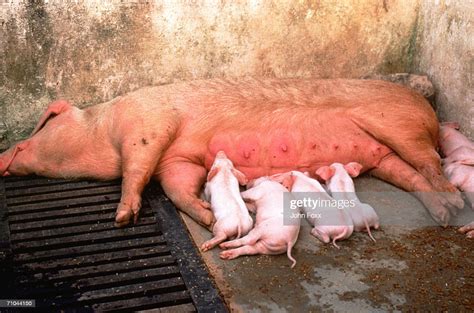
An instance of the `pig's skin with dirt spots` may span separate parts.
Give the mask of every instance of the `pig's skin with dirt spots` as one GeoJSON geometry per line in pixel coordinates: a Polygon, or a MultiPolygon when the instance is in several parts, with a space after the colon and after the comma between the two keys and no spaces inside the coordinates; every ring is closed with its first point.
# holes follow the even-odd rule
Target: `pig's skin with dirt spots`
{"type": "Polygon", "coordinates": [[[19,143],[0,155],[0,174],[7,175],[35,174],[52,177],[111,179],[122,177],[122,197],[117,210],[116,223],[119,227],[128,223],[139,213],[142,189],[151,178],[158,180],[169,198],[183,211],[203,225],[210,226],[214,220],[208,202],[200,200],[198,196],[217,151],[223,150],[238,170],[242,171],[249,179],[294,170],[314,172],[317,168],[336,162],[344,163],[355,161],[363,165],[362,170],[409,191],[423,191],[417,194],[435,220],[444,225],[463,203],[458,191],[442,174],[439,157],[435,149],[438,141],[438,121],[432,108],[422,96],[404,87],[388,82],[373,80],[355,80],[279,79],[257,80],[248,79],[239,81],[207,80],[143,88],[107,102],[81,110],[64,101],[52,103],[41,119],[31,138],[19,143]],[[434,191],[450,192],[443,196],[434,191]]]}

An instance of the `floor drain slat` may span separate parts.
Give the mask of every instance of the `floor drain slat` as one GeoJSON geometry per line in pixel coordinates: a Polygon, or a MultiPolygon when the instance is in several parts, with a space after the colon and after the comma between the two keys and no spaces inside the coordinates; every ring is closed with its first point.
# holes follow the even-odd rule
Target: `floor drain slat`
{"type": "MultiPolygon", "coordinates": [[[[95,233],[104,231],[115,230],[115,229],[111,222],[107,223],[103,223],[88,225],[74,226],[48,229],[28,232],[16,233],[11,234],[11,238],[12,242],[27,241],[25,240],[40,239],[66,237],[74,236],[89,233],[95,233]]],[[[156,218],[153,216],[147,216],[140,219],[139,227],[147,226],[148,225],[152,225],[156,223],[156,218]]]]}
{"type": "Polygon", "coordinates": [[[112,186],[92,188],[88,189],[71,190],[63,191],[55,191],[55,192],[24,196],[11,198],[7,198],[6,204],[10,207],[18,206],[22,204],[36,204],[48,201],[49,202],[52,198],[57,200],[70,199],[74,197],[78,197],[100,195],[113,193],[116,194],[120,194],[121,187],[118,185],[112,185],[112,186]]]}
{"type": "Polygon", "coordinates": [[[13,222],[22,222],[26,220],[36,219],[43,220],[49,218],[55,219],[59,216],[63,217],[70,216],[75,216],[93,213],[101,213],[105,211],[109,212],[112,211],[112,212],[116,210],[118,204],[118,200],[116,202],[104,204],[99,205],[93,204],[86,206],[63,208],[59,210],[52,210],[44,212],[16,214],[10,214],[9,219],[10,223],[13,222]]]}
{"type": "MultiPolygon", "coordinates": [[[[96,182],[80,181],[73,183],[67,183],[61,184],[54,186],[54,192],[66,191],[79,190],[83,190],[86,194],[88,189],[100,187],[116,186],[121,184],[118,182],[96,182]]],[[[29,196],[41,194],[49,194],[52,192],[50,184],[45,186],[41,186],[24,188],[15,188],[15,187],[6,190],[6,195],[8,198],[29,196]]]]}
{"type": "Polygon", "coordinates": [[[131,260],[139,258],[146,258],[166,255],[170,255],[170,249],[165,244],[161,245],[154,244],[152,247],[139,247],[135,248],[90,255],[74,257],[67,260],[53,260],[46,262],[36,262],[28,264],[29,268],[39,273],[43,273],[49,271],[56,271],[69,268],[77,268],[114,262],[131,260]]]}
{"type": "Polygon", "coordinates": [[[163,205],[156,196],[163,197],[162,191],[155,184],[144,193],[139,223],[118,229],[114,225],[115,212],[121,196],[121,184],[119,180],[108,182],[99,182],[49,179],[33,177],[0,179],[0,216],[4,218],[0,226],[0,274],[2,281],[0,292],[3,298],[35,299],[38,309],[47,312],[109,311],[124,312],[168,308],[183,309],[187,311],[204,311],[227,312],[226,308],[213,284],[174,207],[170,210],[169,203],[163,205]]]}
{"type": "Polygon", "coordinates": [[[120,193],[111,193],[95,196],[83,196],[71,199],[51,200],[47,202],[36,203],[19,205],[17,206],[9,206],[9,210],[10,214],[23,212],[50,211],[48,210],[67,208],[67,207],[76,206],[88,204],[100,204],[104,202],[116,201],[120,200],[120,193]]]}

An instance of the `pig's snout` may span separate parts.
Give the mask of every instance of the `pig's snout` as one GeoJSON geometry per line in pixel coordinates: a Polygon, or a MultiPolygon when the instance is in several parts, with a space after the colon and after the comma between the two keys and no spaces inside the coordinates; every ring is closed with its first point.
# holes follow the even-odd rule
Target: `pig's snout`
{"type": "Polygon", "coordinates": [[[0,156],[0,176],[6,177],[4,176],[10,176],[10,174],[8,171],[8,169],[10,162],[4,159],[8,156],[6,156],[3,154],[1,155],[0,156]]]}

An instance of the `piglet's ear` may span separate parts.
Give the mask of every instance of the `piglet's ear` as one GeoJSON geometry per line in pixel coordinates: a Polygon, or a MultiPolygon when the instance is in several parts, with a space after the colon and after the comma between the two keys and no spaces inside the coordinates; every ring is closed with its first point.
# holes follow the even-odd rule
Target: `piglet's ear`
{"type": "Polygon", "coordinates": [[[293,185],[295,181],[295,176],[291,174],[284,177],[281,183],[288,191],[291,191],[293,185]]]}
{"type": "Polygon", "coordinates": [[[359,175],[362,168],[362,165],[356,162],[351,162],[345,165],[344,166],[345,170],[348,172],[351,177],[356,177],[359,175]]]}
{"type": "Polygon", "coordinates": [[[444,126],[456,129],[457,130],[461,129],[460,128],[460,127],[459,123],[455,122],[443,122],[442,121],[441,126],[444,126]]]}
{"type": "Polygon", "coordinates": [[[319,176],[325,181],[327,181],[334,175],[335,171],[334,169],[328,166],[322,166],[324,167],[320,167],[315,173],[319,176]]]}
{"type": "Polygon", "coordinates": [[[207,179],[208,182],[212,180],[217,173],[219,172],[219,168],[215,167],[212,167],[208,174],[207,179]]]}
{"type": "Polygon", "coordinates": [[[234,168],[233,170],[232,168],[232,172],[236,177],[239,182],[240,185],[246,185],[248,183],[248,179],[246,178],[245,174],[244,174],[238,170],[234,168]]]}
{"type": "Polygon", "coordinates": [[[308,171],[306,171],[302,173],[305,175],[305,176],[310,177],[310,175],[308,171]]]}
{"type": "Polygon", "coordinates": [[[459,163],[464,164],[462,165],[474,166],[474,159],[462,159],[464,160],[460,160],[459,163]]]}

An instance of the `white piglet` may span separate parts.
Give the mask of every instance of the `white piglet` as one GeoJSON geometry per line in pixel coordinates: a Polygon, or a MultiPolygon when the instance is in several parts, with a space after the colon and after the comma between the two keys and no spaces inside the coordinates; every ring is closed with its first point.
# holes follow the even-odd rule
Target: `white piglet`
{"type": "Polygon", "coordinates": [[[254,204],[249,206],[249,210],[256,211],[256,223],[254,228],[244,237],[219,244],[222,249],[231,249],[223,251],[219,254],[222,259],[234,259],[241,255],[267,254],[272,255],[284,253],[286,252],[289,259],[293,262],[291,267],[295,267],[296,261],[291,255],[291,251],[296,242],[299,233],[300,225],[299,218],[293,225],[284,225],[283,214],[284,207],[283,198],[283,193],[289,191],[280,184],[271,180],[267,177],[261,177],[254,182],[252,188],[242,192],[242,196],[245,201],[254,204]]]}
{"type": "Polygon", "coordinates": [[[236,238],[246,234],[252,229],[253,221],[249,214],[246,206],[240,194],[239,183],[243,185],[248,182],[244,174],[234,168],[233,163],[228,159],[223,151],[219,151],[209,172],[204,192],[206,198],[211,204],[211,208],[214,214],[216,221],[212,230],[214,237],[202,244],[201,250],[206,251],[214,247],[227,239],[236,238]]]}
{"type": "MultiPolygon", "coordinates": [[[[456,154],[455,151],[463,151],[458,148],[464,148],[464,153],[474,150],[474,143],[471,141],[459,131],[459,124],[455,122],[445,122],[440,124],[439,139],[439,143],[440,149],[444,156],[445,157],[449,157],[454,154],[456,154]]],[[[472,159],[472,153],[468,159],[472,159]]]]}
{"type": "Polygon", "coordinates": [[[326,243],[332,242],[335,247],[339,248],[335,241],[349,238],[353,232],[354,228],[351,218],[345,208],[327,207],[327,204],[334,204],[334,200],[317,180],[310,178],[308,173],[304,173],[297,171],[273,175],[272,179],[281,183],[293,193],[305,192],[311,192],[311,198],[320,203],[312,207],[311,204],[302,207],[305,217],[313,227],[311,234],[323,242],[326,243]]]}
{"type": "Polygon", "coordinates": [[[332,165],[319,168],[316,172],[316,174],[326,181],[327,186],[333,198],[339,200],[348,200],[350,204],[347,210],[349,213],[354,225],[354,230],[358,232],[366,230],[373,241],[375,241],[370,230],[371,227],[378,229],[380,225],[378,216],[375,211],[370,205],[360,202],[355,192],[355,187],[351,177],[357,177],[363,166],[356,162],[352,162],[345,165],[338,163],[333,163],[332,165]]]}

